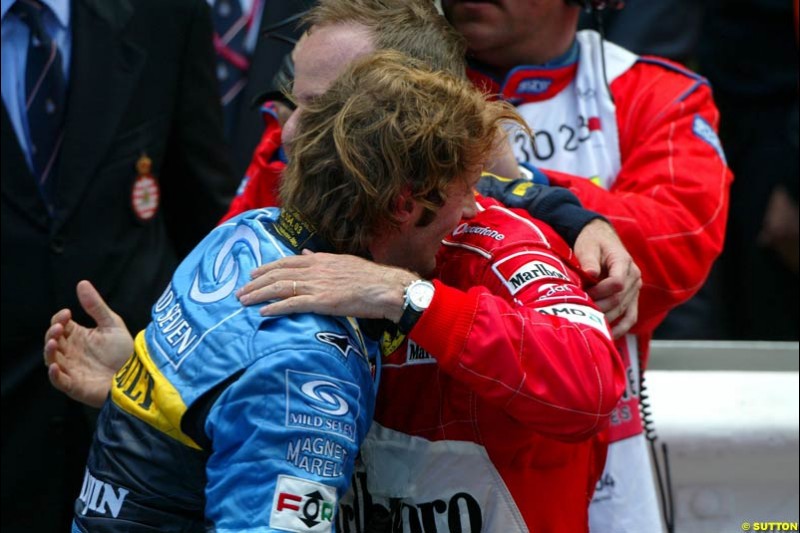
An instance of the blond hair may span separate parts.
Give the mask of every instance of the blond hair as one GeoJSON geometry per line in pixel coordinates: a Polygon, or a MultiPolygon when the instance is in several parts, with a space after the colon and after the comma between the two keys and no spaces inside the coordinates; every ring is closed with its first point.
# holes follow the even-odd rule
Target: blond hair
{"type": "Polygon", "coordinates": [[[444,202],[446,187],[461,179],[465,184],[476,176],[495,147],[498,127],[505,121],[513,121],[524,127],[524,123],[509,104],[488,101],[463,78],[432,69],[425,63],[394,51],[381,51],[358,60],[336,80],[328,91],[307,104],[302,113],[290,161],[281,184],[281,195],[286,209],[295,209],[315,225],[319,234],[339,252],[360,254],[366,252],[373,235],[399,225],[395,214],[397,200],[404,195],[414,198],[433,214],[444,202]]]}
{"type": "Polygon", "coordinates": [[[416,59],[427,62],[433,69],[446,71],[459,76],[465,76],[465,63],[466,43],[464,39],[436,9],[432,0],[319,0],[303,19],[313,32],[313,26],[321,26],[342,23],[356,23],[362,25],[370,32],[376,50],[396,50],[416,59]]]}

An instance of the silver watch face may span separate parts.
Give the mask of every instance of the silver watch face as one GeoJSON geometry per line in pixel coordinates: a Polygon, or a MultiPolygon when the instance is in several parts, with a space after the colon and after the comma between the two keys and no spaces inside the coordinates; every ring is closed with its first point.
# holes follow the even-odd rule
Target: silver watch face
{"type": "Polygon", "coordinates": [[[434,286],[430,282],[424,281],[419,281],[411,284],[408,288],[407,296],[410,306],[416,310],[421,311],[427,309],[431,302],[434,295],[434,286]]]}

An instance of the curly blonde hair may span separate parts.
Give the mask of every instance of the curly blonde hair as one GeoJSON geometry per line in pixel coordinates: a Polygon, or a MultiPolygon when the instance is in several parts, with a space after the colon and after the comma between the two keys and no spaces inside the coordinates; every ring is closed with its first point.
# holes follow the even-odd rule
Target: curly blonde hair
{"type": "Polygon", "coordinates": [[[479,172],[499,141],[497,131],[502,123],[511,121],[525,127],[513,107],[505,103],[488,101],[466,80],[448,73],[431,69],[426,63],[395,51],[380,51],[358,60],[336,80],[328,91],[307,104],[301,116],[290,162],[280,186],[285,208],[296,210],[316,226],[317,232],[340,253],[365,254],[373,235],[399,225],[395,213],[398,198],[407,194],[421,203],[432,214],[444,203],[446,187],[461,179],[465,184],[479,172]]]}

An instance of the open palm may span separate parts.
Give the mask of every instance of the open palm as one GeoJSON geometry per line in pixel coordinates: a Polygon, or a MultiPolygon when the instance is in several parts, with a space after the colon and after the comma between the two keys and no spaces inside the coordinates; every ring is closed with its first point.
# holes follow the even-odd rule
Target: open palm
{"type": "Polygon", "coordinates": [[[94,328],[84,327],[73,320],[70,309],[62,309],[52,317],[50,327],[45,336],[44,356],[49,378],[53,386],[75,400],[94,407],[100,407],[108,396],[113,376],[123,365],[133,351],[133,340],[121,317],[111,310],[89,281],[80,281],[77,287],[78,298],[82,307],[96,323],[94,328]]]}

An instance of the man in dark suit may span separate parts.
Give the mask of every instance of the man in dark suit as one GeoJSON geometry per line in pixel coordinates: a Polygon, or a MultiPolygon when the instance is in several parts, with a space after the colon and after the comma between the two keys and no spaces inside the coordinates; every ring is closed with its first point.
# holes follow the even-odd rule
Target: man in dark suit
{"type": "MultiPolygon", "coordinates": [[[[293,44],[300,36],[297,20],[298,16],[314,4],[314,0],[264,0],[260,5],[259,24],[252,29],[257,36],[252,54],[248,58],[249,62],[245,86],[232,103],[233,109],[225,112],[233,113],[232,128],[228,134],[233,164],[234,175],[239,179],[243,176],[251,160],[255,149],[264,131],[264,122],[258,110],[257,102],[262,94],[273,89],[272,82],[273,78],[280,68],[284,57],[292,51],[293,44]],[[263,33],[268,29],[268,35],[263,33]]],[[[218,9],[218,0],[214,4],[214,9],[218,9]]]]}
{"type": "Polygon", "coordinates": [[[88,441],[88,425],[80,408],[51,392],[42,363],[41,334],[55,308],[78,308],[74,288],[80,279],[91,279],[136,329],[148,323],[150,306],[165,287],[180,257],[208,232],[223,213],[236,187],[222,135],[222,117],[213,56],[211,18],[206,0],[3,0],[2,216],[2,530],[51,531],[68,527],[69,504],[79,490],[88,441]],[[45,98],[43,117],[59,119],[53,125],[58,140],[50,144],[41,140],[39,120],[33,113],[42,90],[64,85],[63,100],[45,98]],[[46,75],[34,73],[36,48],[52,46],[52,53],[45,58],[46,75]],[[53,152],[47,164],[41,164],[42,146],[53,152]],[[52,74],[64,75],[53,83],[52,74]]]}

